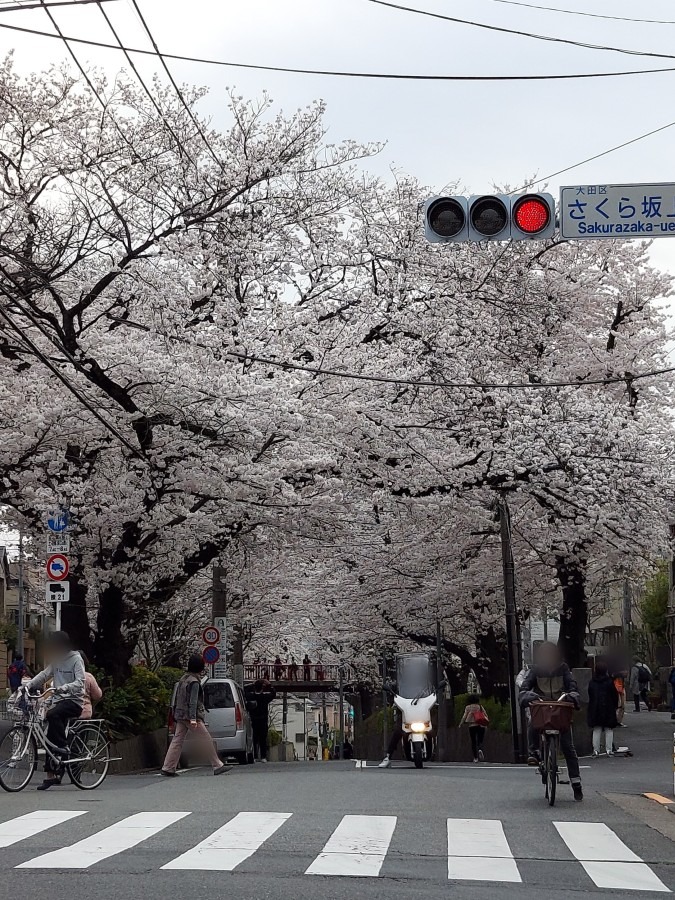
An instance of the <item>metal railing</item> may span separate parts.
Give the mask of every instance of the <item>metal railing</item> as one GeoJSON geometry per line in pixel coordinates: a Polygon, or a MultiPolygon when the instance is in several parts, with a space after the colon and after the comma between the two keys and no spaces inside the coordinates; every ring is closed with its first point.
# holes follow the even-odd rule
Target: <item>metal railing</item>
{"type": "Polygon", "coordinates": [[[305,665],[301,663],[292,664],[288,663],[277,664],[266,662],[257,662],[244,665],[244,675],[246,681],[268,680],[275,682],[326,682],[337,683],[339,679],[339,671],[340,667],[336,665],[314,664],[305,665]]]}

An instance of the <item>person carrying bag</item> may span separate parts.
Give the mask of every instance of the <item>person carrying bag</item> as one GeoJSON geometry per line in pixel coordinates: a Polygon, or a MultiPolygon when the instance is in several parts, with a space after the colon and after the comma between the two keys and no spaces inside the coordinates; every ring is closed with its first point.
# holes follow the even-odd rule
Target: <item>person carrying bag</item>
{"type": "Polygon", "coordinates": [[[468,701],[459,725],[468,725],[474,763],[478,763],[484,761],[483,743],[489,722],[489,718],[486,711],[482,706],[478,695],[474,694],[468,697],[468,701]]]}

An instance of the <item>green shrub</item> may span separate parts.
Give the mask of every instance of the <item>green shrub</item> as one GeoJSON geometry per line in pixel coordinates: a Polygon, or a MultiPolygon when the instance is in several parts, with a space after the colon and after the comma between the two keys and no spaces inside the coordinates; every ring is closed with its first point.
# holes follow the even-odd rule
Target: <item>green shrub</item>
{"type": "Polygon", "coordinates": [[[103,684],[103,699],[97,707],[97,713],[107,720],[113,733],[118,736],[144,734],[162,727],[166,724],[169,704],[171,697],[171,690],[168,686],[168,676],[161,676],[141,666],[133,668],[131,677],[119,688],[103,684]]]}
{"type": "Polygon", "coordinates": [[[177,668],[167,667],[161,667],[156,670],[156,674],[162,682],[163,686],[169,690],[171,695],[176,684],[184,674],[183,670],[177,668]]]}
{"type": "MultiPolygon", "coordinates": [[[[511,733],[511,714],[509,704],[503,704],[491,698],[481,698],[480,702],[487,714],[490,720],[490,727],[493,731],[503,733],[511,733]]],[[[469,694],[463,694],[454,696],[454,710],[455,724],[458,724],[461,719],[468,701],[469,694]]]]}
{"type": "Polygon", "coordinates": [[[282,743],[282,734],[277,731],[273,728],[270,728],[268,732],[268,746],[273,747],[278,745],[282,743]]]}

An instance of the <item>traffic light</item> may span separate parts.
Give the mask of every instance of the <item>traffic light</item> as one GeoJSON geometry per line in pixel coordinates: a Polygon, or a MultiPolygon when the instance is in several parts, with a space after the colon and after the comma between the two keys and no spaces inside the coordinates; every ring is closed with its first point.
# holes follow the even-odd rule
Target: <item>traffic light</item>
{"type": "Polygon", "coordinates": [[[545,239],[553,236],[556,222],[554,198],[549,194],[540,193],[511,196],[502,194],[474,196],[467,198],[460,196],[441,196],[430,198],[424,206],[425,236],[431,242],[495,241],[545,239]]]}

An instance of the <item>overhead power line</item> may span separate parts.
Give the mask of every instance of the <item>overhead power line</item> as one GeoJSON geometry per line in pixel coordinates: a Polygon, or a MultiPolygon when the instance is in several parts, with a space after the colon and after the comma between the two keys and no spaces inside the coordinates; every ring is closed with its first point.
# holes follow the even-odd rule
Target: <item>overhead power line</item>
{"type": "Polygon", "coordinates": [[[521,2],[521,0],[489,0],[487,1],[505,5],[522,7],[530,9],[552,12],[574,16],[578,16],[598,19],[636,23],[654,24],[675,25],[675,20],[667,20],[627,17],[573,10],[537,5],[529,3],[521,2]]]}
{"type": "MultiPolygon", "coordinates": [[[[47,0],[46,7],[72,7],[86,5],[101,2],[117,2],[117,0],[47,0]]],[[[23,4],[14,3],[10,5],[4,5],[0,4],[0,13],[15,11],[23,11],[36,8],[44,8],[45,4],[39,1],[23,4]]]]}
{"type": "Polygon", "coordinates": [[[675,55],[650,51],[644,51],[597,44],[549,35],[539,34],[471,20],[464,19],[430,11],[401,5],[385,0],[367,0],[365,1],[383,7],[396,10],[486,30],[501,33],[547,42],[557,43],[606,52],[614,52],[634,56],[664,59],[675,59],[675,55]]]}
{"type": "Polygon", "coordinates": [[[543,389],[552,388],[596,386],[631,383],[637,380],[675,372],[675,366],[632,375],[573,381],[547,382],[516,382],[510,383],[458,382],[408,379],[403,377],[374,375],[337,370],[332,370],[302,365],[234,351],[225,351],[228,356],[247,362],[255,362],[283,369],[302,371],[318,375],[373,382],[421,387],[489,390],[543,389]]]}
{"type": "MultiPolygon", "coordinates": [[[[235,62],[217,59],[191,56],[166,52],[162,52],[161,56],[165,59],[238,69],[304,75],[365,79],[431,82],[520,82],[569,80],[624,77],[675,72],[675,66],[632,70],[604,72],[523,75],[447,75],[368,72],[298,68],[235,62]]],[[[123,49],[130,53],[156,57],[155,51],[127,46],[121,48],[114,44],[69,35],[62,38],[67,42],[105,49],[118,50],[123,49]]],[[[35,29],[0,22],[0,28],[35,36],[62,39],[59,35],[35,29]]],[[[666,58],[675,59],[675,55],[668,56],[661,54],[666,58]]]]}

